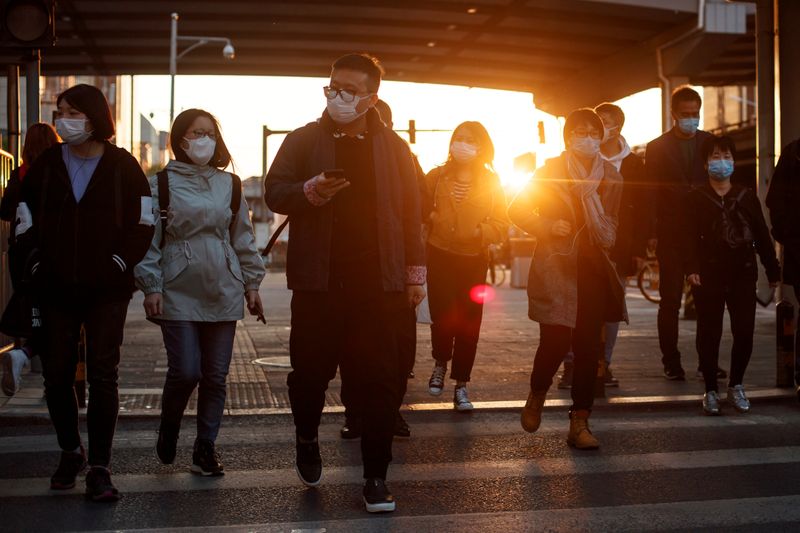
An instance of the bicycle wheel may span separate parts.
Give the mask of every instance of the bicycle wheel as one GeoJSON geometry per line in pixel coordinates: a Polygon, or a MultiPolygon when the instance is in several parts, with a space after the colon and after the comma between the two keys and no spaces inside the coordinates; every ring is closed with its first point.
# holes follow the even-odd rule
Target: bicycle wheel
{"type": "Polygon", "coordinates": [[[659,275],[658,266],[650,263],[646,263],[639,272],[637,276],[637,285],[643,296],[649,301],[655,303],[660,303],[659,284],[659,275]]]}
{"type": "Polygon", "coordinates": [[[502,265],[496,264],[490,264],[487,271],[486,282],[487,285],[496,286],[502,285],[505,281],[506,277],[506,273],[505,269],[502,265]]]}

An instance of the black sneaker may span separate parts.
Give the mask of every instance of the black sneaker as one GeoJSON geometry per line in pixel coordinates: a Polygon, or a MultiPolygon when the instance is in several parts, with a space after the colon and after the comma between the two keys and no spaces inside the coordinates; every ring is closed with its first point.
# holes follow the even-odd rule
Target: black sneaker
{"type": "Polygon", "coordinates": [[[613,376],[610,368],[606,365],[604,376],[604,385],[607,387],[619,387],[619,380],[613,376]]]}
{"type": "Polygon", "coordinates": [[[118,501],[121,497],[117,488],[111,483],[110,472],[107,468],[100,466],[92,466],[86,476],[86,498],[95,502],[113,502],[118,501]]]}
{"type": "Polygon", "coordinates": [[[190,469],[192,473],[198,474],[204,476],[220,476],[224,475],[224,468],[219,454],[215,448],[214,442],[204,439],[197,439],[194,444],[193,459],[193,463],[190,469]]]}
{"type": "Polygon", "coordinates": [[[379,478],[368,478],[364,486],[363,493],[363,498],[367,511],[371,513],[388,512],[393,512],[396,508],[396,504],[392,495],[386,486],[385,481],[379,478]]]}
{"type": "Polygon", "coordinates": [[[74,452],[62,451],[58,467],[51,479],[50,489],[54,490],[65,490],[73,488],[76,483],[76,477],[87,465],[84,448],[81,445],[80,452],[74,452]]]}
{"type": "Polygon", "coordinates": [[[398,412],[395,419],[394,432],[394,437],[400,437],[407,438],[411,436],[410,427],[400,413],[398,412]]]}
{"type": "Polygon", "coordinates": [[[317,438],[312,442],[305,443],[300,441],[298,436],[296,444],[296,471],[300,479],[306,486],[315,487],[319,485],[322,477],[322,463],[319,448],[319,444],[317,438]]]}
{"type": "Polygon", "coordinates": [[[352,416],[354,417],[346,417],[345,423],[340,430],[341,439],[351,440],[360,438],[362,433],[362,419],[359,417],[352,416]]]}
{"type": "Polygon", "coordinates": [[[667,380],[674,381],[685,381],[685,372],[681,366],[669,367],[664,366],[664,376],[667,380]]]}
{"type": "Polygon", "coordinates": [[[179,436],[179,431],[168,429],[162,425],[158,432],[158,436],[155,449],[158,460],[163,464],[168,465],[173,463],[175,459],[177,450],[177,443],[179,436]]]}

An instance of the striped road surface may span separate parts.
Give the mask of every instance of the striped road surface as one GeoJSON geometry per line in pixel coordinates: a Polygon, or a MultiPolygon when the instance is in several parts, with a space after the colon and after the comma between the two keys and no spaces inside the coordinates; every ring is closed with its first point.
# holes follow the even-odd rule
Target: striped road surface
{"type": "Polygon", "coordinates": [[[728,408],[721,417],[703,417],[698,402],[607,406],[596,409],[591,424],[603,447],[594,453],[569,450],[564,441],[568,421],[563,407],[548,408],[539,434],[527,435],[520,428],[516,409],[483,409],[467,415],[444,410],[408,412],[413,437],[395,442],[389,485],[398,501],[398,510],[391,515],[368,516],[361,501],[360,448],[358,442],[342,442],[337,436],[342,414],[324,414],[320,433],[325,471],[322,485],[316,489],[303,488],[294,474],[293,431],[289,415],[227,417],[218,441],[228,473],[220,479],[197,478],[188,473],[193,435],[192,418],[185,421],[175,466],[159,465],[153,455],[155,418],[121,418],[114,449],[114,480],[125,496],[116,504],[91,504],[83,500],[80,482],[74,491],[50,492],[47,483],[57,461],[57,448],[51,428],[42,422],[4,419],[0,432],[0,531],[120,531],[401,532],[646,531],[800,531],[800,405],[785,398],[754,400],[752,413],[740,416],[728,408]]]}

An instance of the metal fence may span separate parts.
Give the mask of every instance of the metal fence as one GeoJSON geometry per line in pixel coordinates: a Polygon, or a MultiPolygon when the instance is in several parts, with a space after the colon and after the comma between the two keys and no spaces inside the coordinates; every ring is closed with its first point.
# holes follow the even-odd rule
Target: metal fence
{"type": "MultiPolygon", "coordinates": [[[[12,292],[8,261],[8,241],[10,228],[10,224],[3,220],[0,224],[0,267],[0,312],[4,310],[12,292]]],[[[5,194],[5,190],[12,171],[15,167],[14,157],[10,153],[0,150],[0,199],[5,194]]],[[[14,340],[4,335],[0,334],[0,349],[14,340]]]]}

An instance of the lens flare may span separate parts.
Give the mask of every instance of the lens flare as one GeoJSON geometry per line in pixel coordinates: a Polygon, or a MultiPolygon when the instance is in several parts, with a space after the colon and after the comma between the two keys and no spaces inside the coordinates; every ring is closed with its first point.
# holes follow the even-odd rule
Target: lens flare
{"type": "Polygon", "coordinates": [[[495,298],[495,292],[494,288],[488,285],[482,284],[473,287],[470,291],[470,298],[474,303],[482,304],[493,301],[495,298]]]}

